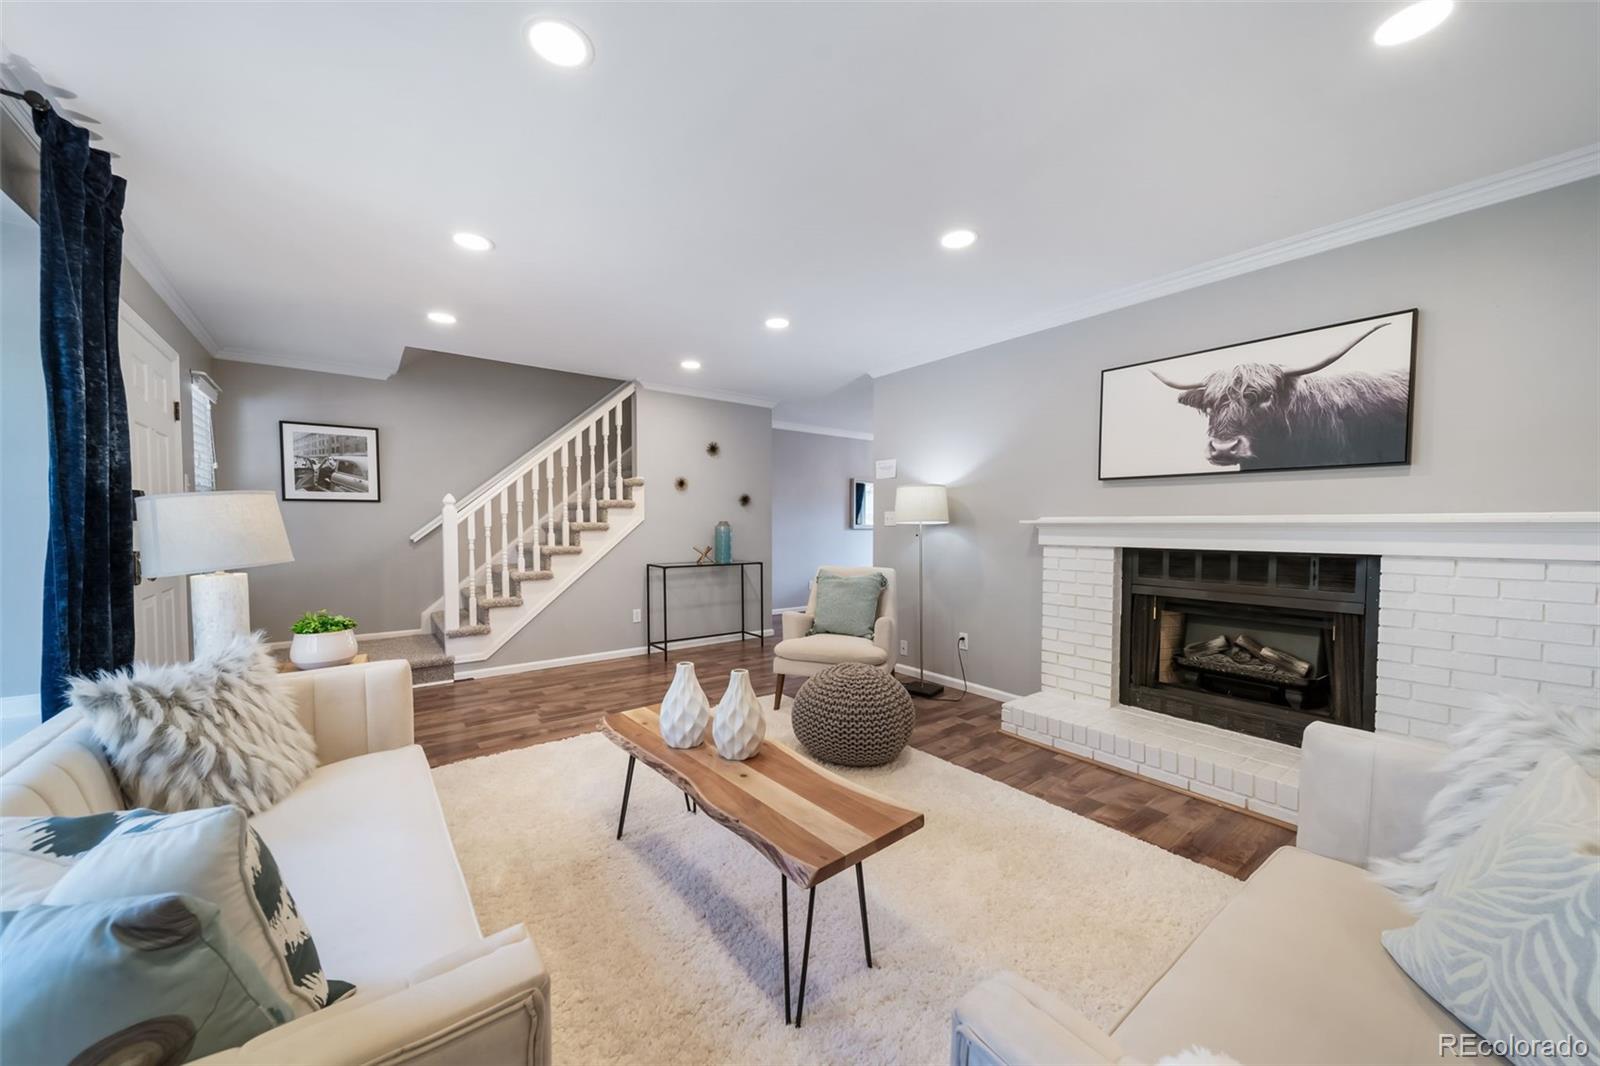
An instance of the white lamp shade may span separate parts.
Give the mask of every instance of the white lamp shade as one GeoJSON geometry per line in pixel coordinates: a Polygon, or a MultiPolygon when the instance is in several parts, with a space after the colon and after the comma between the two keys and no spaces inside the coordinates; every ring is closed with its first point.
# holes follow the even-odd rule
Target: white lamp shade
{"type": "Polygon", "coordinates": [[[278,564],[294,560],[275,494],[269,491],[238,491],[161,494],[136,498],[142,574],[154,578],[278,564]]]}
{"type": "Polygon", "coordinates": [[[918,486],[906,485],[897,488],[895,499],[895,524],[935,525],[947,524],[949,520],[946,488],[941,485],[918,486]]]}

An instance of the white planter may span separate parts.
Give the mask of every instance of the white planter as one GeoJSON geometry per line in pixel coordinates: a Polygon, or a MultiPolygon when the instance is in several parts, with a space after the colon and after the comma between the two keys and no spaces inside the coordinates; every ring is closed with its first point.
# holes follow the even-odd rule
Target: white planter
{"type": "Polygon", "coordinates": [[[766,727],[763,711],[750,681],[748,669],[736,669],[731,673],[728,687],[713,716],[712,730],[715,747],[719,755],[726,759],[740,761],[748,759],[758,751],[764,738],[766,727]]]}
{"type": "Polygon", "coordinates": [[[678,662],[673,682],[662,701],[660,713],[660,731],[668,746],[676,748],[694,748],[702,743],[711,719],[709,702],[697,679],[693,662],[678,662]]]}
{"type": "Polygon", "coordinates": [[[291,661],[302,670],[346,664],[353,660],[358,651],[354,629],[333,632],[312,634],[295,634],[292,640],[289,655],[291,661]]]}

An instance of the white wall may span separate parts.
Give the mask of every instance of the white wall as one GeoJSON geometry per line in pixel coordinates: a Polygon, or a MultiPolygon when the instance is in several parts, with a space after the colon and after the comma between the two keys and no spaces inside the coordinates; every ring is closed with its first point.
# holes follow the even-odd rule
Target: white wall
{"type": "Polygon", "coordinates": [[[849,480],[872,478],[871,441],[820,434],[773,430],[773,456],[773,590],[775,609],[798,607],[807,603],[810,581],[821,565],[862,566],[872,562],[872,531],[850,528],[849,480]]]}
{"type": "MultiPolygon", "coordinates": [[[[877,486],[880,517],[898,483],[939,482],[950,485],[952,526],[931,530],[927,544],[929,669],[953,674],[955,632],[971,632],[968,672],[975,681],[1017,693],[1039,689],[1041,556],[1022,518],[1056,515],[1600,510],[1600,179],[1592,179],[892,374],[875,381],[874,456],[899,460],[899,479],[877,486]],[[1098,405],[1100,369],[1411,307],[1420,308],[1412,463],[1409,467],[1270,473],[1128,482],[1097,481],[1098,405]]],[[[880,527],[875,534],[875,560],[912,571],[916,560],[912,530],[880,527]]],[[[902,583],[902,618],[916,610],[914,584],[902,583]]]]}

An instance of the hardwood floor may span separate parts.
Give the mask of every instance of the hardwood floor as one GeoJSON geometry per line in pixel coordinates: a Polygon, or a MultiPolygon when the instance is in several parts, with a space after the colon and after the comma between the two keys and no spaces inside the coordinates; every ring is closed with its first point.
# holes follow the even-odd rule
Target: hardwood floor
{"type": "MultiPolygon", "coordinates": [[[[999,703],[971,694],[959,700],[916,700],[918,716],[911,743],[919,749],[1232,876],[1245,878],[1277,848],[1294,840],[1291,830],[1066,754],[1046,750],[999,732],[999,703]]],[[[730,669],[747,668],[758,693],[774,691],[770,641],[764,651],[753,641],[675,651],[673,664],[656,654],[416,689],[416,736],[433,766],[559,739],[595,730],[602,715],[657,701],[669,685],[678,658],[692,657],[703,688],[713,703],[722,696],[730,669]]],[[[797,693],[802,679],[790,679],[785,687],[786,699],[797,693]]]]}

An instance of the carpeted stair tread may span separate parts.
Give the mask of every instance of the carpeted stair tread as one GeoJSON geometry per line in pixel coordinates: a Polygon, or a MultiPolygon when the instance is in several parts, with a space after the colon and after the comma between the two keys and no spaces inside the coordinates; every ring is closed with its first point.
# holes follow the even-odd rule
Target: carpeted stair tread
{"type": "MultiPolygon", "coordinates": [[[[519,596],[510,596],[488,595],[480,588],[477,602],[479,610],[507,607],[517,607],[523,605],[523,599],[519,596]]],[[[464,593],[462,599],[464,609],[469,601],[468,596],[464,593]]]]}
{"type": "Polygon", "coordinates": [[[624,486],[635,487],[643,486],[646,483],[642,477],[628,477],[623,479],[622,483],[624,486]]]}
{"type": "Polygon", "coordinates": [[[579,554],[583,551],[580,545],[572,545],[560,544],[558,545],[540,545],[539,551],[547,555],[572,555],[579,554]]]}
{"type": "Polygon", "coordinates": [[[586,531],[604,531],[609,530],[610,526],[609,522],[601,521],[576,521],[571,523],[571,528],[575,531],[583,532],[586,531]]]}
{"type": "Polygon", "coordinates": [[[619,500],[606,500],[598,501],[598,506],[604,510],[616,508],[620,508],[631,509],[636,507],[636,501],[629,499],[621,499],[619,500]]]}
{"type": "Polygon", "coordinates": [[[359,648],[372,661],[403,659],[411,664],[413,685],[454,680],[454,658],[445,651],[435,633],[429,633],[359,641],[359,648]]]}
{"type": "Polygon", "coordinates": [[[554,576],[551,570],[513,570],[510,575],[512,580],[518,582],[551,580],[554,576]]]}

